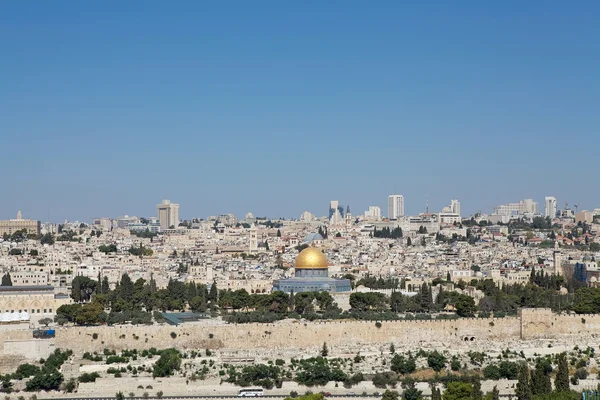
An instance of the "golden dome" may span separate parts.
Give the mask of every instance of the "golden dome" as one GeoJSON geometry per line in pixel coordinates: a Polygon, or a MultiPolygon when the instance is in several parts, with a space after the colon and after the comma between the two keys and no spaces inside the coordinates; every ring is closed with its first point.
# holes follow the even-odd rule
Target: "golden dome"
{"type": "Polygon", "coordinates": [[[328,269],[328,262],[326,257],[323,252],[317,249],[312,247],[308,247],[300,252],[296,258],[294,265],[295,269],[328,269]]]}

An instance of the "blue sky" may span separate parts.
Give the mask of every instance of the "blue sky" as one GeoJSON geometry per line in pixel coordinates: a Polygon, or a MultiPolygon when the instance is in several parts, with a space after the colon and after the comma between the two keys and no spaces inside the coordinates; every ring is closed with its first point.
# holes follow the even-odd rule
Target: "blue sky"
{"type": "Polygon", "coordinates": [[[156,206],[165,195],[179,204],[181,218],[227,213],[298,217],[305,209],[324,216],[329,200],[337,199],[358,214],[370,205],[385,205],[387,195],[395,191],[405,195],[407,213],[423,212],[427,196],[432,210],[439,209],[455,197],[461,200],[463,212],[490,211],[494,205],[531,197],[542,203],[547,194],[589,209],[600,206],[600,187],[597,183],[600,137],[600,2],[470,2],[262,1],[250,2],[56,1],[52,2],[0,2],[0,137],[4,182],[0,197],[0,218],[14,217],[19,208],[27,218],[89,221],[93,216],[156,215],[156,206]]]}

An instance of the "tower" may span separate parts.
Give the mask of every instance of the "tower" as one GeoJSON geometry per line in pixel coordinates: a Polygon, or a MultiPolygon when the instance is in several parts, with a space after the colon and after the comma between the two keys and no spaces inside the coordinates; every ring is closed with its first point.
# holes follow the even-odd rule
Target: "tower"
{"type": "Polygon", "coordinates": [[[347,228],[351,227],[352,225],[352,215],[350,211],[350,207],[348,205],[346,210],[345,217],[345,223],[347,228]]]}
{"type": "Polygon", "coordinates": [[[162,230],[168,229],[172,226],[177,227],[179,224],[178,214],[179,204],[175,204],[170,202],[170,200],[164,199],[161,204],[157,205],[158,214],[158,218],[160,222],[161,231],[162,230]]]}
{"type": "Polygon", "coordinates": [[[249,230],[249,252],[252,253],[257,252],[258,248],[257,228],[253,223],[249,230]]]}
{"type": "Polygon", "coordinates": [[[560,250],[559,249],[557,240],[555,240],[554,247],[553,258],[554,270],[554,274],[557,275],[562,275],[562,255],[560,250]]]}

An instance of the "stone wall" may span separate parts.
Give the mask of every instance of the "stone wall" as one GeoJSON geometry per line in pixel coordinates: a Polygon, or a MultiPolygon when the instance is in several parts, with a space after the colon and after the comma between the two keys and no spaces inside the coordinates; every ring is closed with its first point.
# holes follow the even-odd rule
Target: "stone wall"
{"type": "Polygon", "coordinates": [[[575,336],[594,336],[600,334],[600,314],[561,315],[555,314],[549,309],[523,309],[521,312],[521,338],[525,340],[536,339],[553,339],[558,337],[575,336]]]}
{"type": "Polygon", "coordinates": [[[288,321],[266,324],[210,325],[200,323],[184,324],[176,327],[167,325],[155,326],[73,327],[56,329],[56,348],[70,348],[78,352],[95,351],[101,352],[105,348],[120,350],[128,348],[142,349],[175,347],[181,349],[215,349],[248,350],[265,348],[272,349],[305,349],[322,346],[325,341],[329,346],[338,346],[368,344],[388,344],[393,342],[398,346],[423,346],[481,340],[499,340],[509,338],[518,339],[520,334],[520,323],[518,318],[503,318],[499,319],[470,319],[427,321],[404,321],[382,322],[379,329],[374,321],[348,321],[310,322],[288,321]],[[170,335],[176,333],[175,339],[170,335]]]}
{"type": "Polygon", "coordinates": [[[304,350],[320,348],[325,341],[330,348],[336,348],[338,354],[364,348],[374,352],[393,342],[398,350],[420,348],[454,348],[458,346],[483,347],[490,342],[579,337],[593,337],[600,332],[600,315],[557,315],[546,309],[524,309],[519,317],[423,321],[404,321],[382,322],[379,328],[374,321],[334,321],[322,322],[284,321],[268,324],[223,324],[212,321],[203,321],[176,326],[164,325],[142,326],[106,326],[57,328],[55,339],[33,339],[31,330],[25,328],[0,330],[1,356],[13,360],[15,355],[33,359],[45,356],[55,348],[70,349],[77,353],[102,351],[106,348],[115,350],[177,347],[182,350],[195,349],[219,349],[225,357],[266,357],[275,354],[300,353],[304,350]]]}

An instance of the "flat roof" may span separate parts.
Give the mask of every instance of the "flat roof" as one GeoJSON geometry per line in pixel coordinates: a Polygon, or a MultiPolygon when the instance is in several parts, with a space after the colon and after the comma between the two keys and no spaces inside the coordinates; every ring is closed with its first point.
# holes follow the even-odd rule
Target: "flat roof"
{"type": "Polygon", "coordinates": [[[26,286],[0,286],[0,292],[20,292],[43,291],[54,291],[54,286],[44,285],[39,286],[35,285],[28,285],[26,286]]]}

